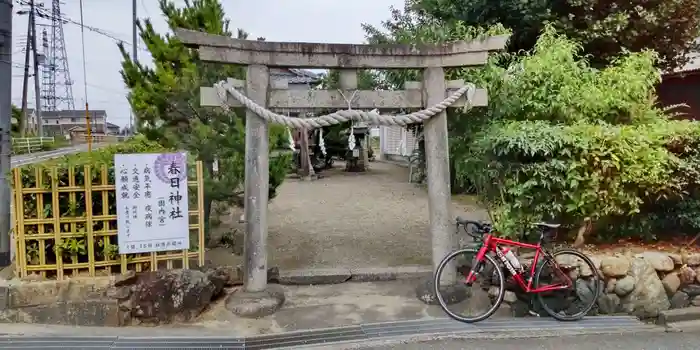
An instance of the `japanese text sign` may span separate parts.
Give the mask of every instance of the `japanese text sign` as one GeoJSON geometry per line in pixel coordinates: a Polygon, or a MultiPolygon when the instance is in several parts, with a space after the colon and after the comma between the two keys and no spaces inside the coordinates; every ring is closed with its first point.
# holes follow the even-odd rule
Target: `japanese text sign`
{"type": "Polygon", "coordinates": [[[164,154],[115,154],[115,180],[117,204],[117,217],[119,250],[120,254],[127,254],[189,249],[189,229],[187,167],[187,157],[185,153],[168,153],[164,154]]]}

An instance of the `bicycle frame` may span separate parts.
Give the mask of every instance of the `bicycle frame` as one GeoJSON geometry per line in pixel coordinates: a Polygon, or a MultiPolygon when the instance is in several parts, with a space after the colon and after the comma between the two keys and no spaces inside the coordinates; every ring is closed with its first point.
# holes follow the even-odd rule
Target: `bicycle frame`
{"type": "MultiPolygon", "coordinates": [[[[535,249],[535,254],[529,275],[526,282],[523,273],[525,272],[516,272],[510,264],[504,263],[505,267],[509,270],[514,279],[526,293],[540,293],[571,288],[573,284],[570,277],[562,271],[555,259],[552,258],[559,273],[565,277],[566,285],[558,284],[548,285],[537,288],[532,288],[533,278],[541,256],[546,256],[548,253],[542,248],[541,243],[533,244],[523,243],[506,239],[495,237],[490,234],[485,234],[483,240],[483,245],[478,251],[475,259],[477,263],[483,262],[485,254],[493,252],[500,256],[499,246],[505,246],[518,247],[528,249],[535,249]]],[[[474,283],[476,276],[473,268],[466,278],[466,283],[474,283]]]]}

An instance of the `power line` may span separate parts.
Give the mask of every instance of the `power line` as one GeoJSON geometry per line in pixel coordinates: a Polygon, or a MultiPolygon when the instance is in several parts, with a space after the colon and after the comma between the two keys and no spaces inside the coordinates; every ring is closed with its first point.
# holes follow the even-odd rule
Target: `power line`
{"type": "Polygon", "coordinates": [[[147,15],[145,16],[150,18],[150,14],[145,5],[145,1],[143,0],[140,1],[141,6],[146,14],[147,15]]]}
{"type": "MultiPolygon", "coordinates": [[[[108,33],[108,31],[104,29],[93,26],[87,25],[75,20],[68,17],[62,14],[57,19],[61,21],[79,26],[83,30],[87,30],[108,38],[118,43],[122,43],[126,45],[132,46],[135,45],[131,42],[120,38],[115,35],[108,33]]],[[[56,17],[45,9],[41,8],[42,9],[37,9],[37,15],[42,18],[52,20],[56,17]]],[[[29,3],[25,0],[17,0],[20,5],[26,5],[29,3]]],[[[141,48],[138,50],[151,54],[148,50],[141,48]]]]}

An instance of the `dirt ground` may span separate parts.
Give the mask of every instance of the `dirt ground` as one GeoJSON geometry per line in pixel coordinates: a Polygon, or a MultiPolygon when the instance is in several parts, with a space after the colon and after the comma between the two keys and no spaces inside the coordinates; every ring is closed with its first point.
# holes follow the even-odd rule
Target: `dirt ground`
{"type": "MultiPolygon", "coordinates": [[[[277,197],[270,203],[268,217],[269,231],[268,265],[286,269],[345,267],[386,267],[408,265],[431,265],[430,235],[428,231],[428,202],[426,189],[407,182],[409,169],[388,163],[373,162],[367,173],[348,173],[343,171],[345,164],[337,163],[334,169],[323,171],[324,178],[313,181],[305,181],[289,178],[283,184],[277,197]]],[[[236,266],[241,263],[241,255],[232,254],[232,249],[220,247],[207,251],[207,259],[216,264],[236,266]]],[[[459,215],[476,219],[486,219],[487,215],[475,205],[462,198],[456,198],[453,204],[453,216],[459,215]]],[[[236,222],[240,213],[232,213],[219,231],[243,230],[242,225],[236,222]]],[[[236,241],[242,243],[240,233],[236,241]]]]}

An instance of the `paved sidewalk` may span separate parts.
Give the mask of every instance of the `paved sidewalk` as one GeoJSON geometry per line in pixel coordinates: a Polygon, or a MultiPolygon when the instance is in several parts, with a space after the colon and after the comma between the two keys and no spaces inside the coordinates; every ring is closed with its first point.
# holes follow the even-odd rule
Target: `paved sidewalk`
{"type": "Polygon", "coordinates": [[[243,319],[235,316],[226,309],[222,302],[216,305],[201,318],[198,325],[211,329],[227,329],[236,334],[245,336],[259,334],[277,333],[287,331],[315,329],[388,321],[426,319],[446,316],[438,306],[427,306],[415,297],[415,287],[419,282],[418,278],[385,282],[354,282],[330,285],[304,286],[284,286],[287,299],[283,308],[272,316],[256,320],[243,319]]]}
{"type": "MultiPolygon", "coordinates": [[[[235,337],[344,326],[392,321],[446,318],[439,306],[428,306],[419,301],[415,296],[414,288],[418,283],[418,278],[386,282],[353,282],[331,285],[305,286],[283,286],[287,300],[281,310],[271,316],[258,319],[248,319],[235,316],[225,308],[225,297],[219,300],[194,323],[185,325],[173,325],[154,327],[131,327],[111,328],[75,327],[42,325],[0,324],[0,333],[47,334],[62,334],[68,331],[75,335],[125,335],[140,336],[161,335],[165,336],[176,335],[214,335],[235,337]]],[[[502,318],[510,313],[505,305],[493,319],[502,318]]]]}

